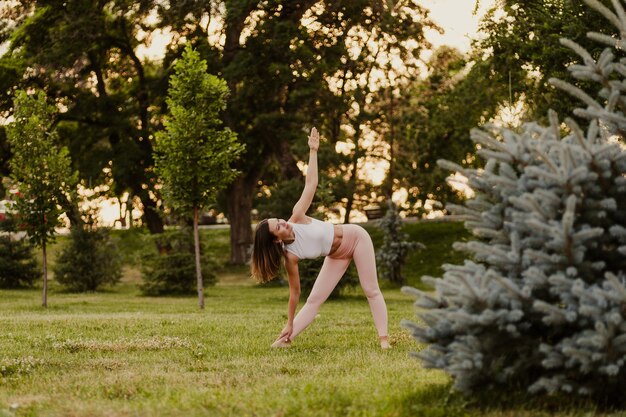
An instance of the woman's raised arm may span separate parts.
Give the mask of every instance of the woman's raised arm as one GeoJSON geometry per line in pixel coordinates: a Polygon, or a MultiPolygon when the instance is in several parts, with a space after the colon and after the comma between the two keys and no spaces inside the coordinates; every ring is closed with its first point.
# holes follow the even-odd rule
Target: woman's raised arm
{"type": "Polygon", "coordinates": [[[308,144],[310,149],[308,166],[307,171],[305,185],[304,189],[300,198],[295,205],[293,209],[290,221],[297,221],[302,219],[305,217],[314,197],[318,183],[318,172],[317,153],[319,146],[319,134],[316,128],[313,127],[308,139],[308,144]]]}

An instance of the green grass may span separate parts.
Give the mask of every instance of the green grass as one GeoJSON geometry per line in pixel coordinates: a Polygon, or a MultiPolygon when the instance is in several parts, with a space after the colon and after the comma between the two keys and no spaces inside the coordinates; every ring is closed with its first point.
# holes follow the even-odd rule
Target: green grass
{"type": "Polygon", "coordinates": [[[386,293],[389,306],[393,351],[383,352],[377,346],[375,332],[365,298],[356,295],[325,304],[314,325],[299,337],[290,350],[270,350],[269,345],[285,323],[286,291],[280,288],[218,286],[207,290],[206,309],[199,312],[194,298],[149,298],[139,296],[133,284],[127,283],[108,293],[71,295],[51,290],[47,311],[39,307],[39,291],[0,291],[0,326],[3,336],[0,341],[0,375],[3,365],[10,368],[0,380],[0,409],[7,410],[11,404],[19,404],[16,415],[74,415],[78,416],[131,415],[382,415],[403,415],[404,394],[421,379],[420,386],[445,383],[447,378],[439,372],[424,370],[406,354],[416,346],[398,326],[400,319],[411,315],[411,301],[397,291],[386,293]]]}
{"type": "MultiPolygon", "coordinates": [[[[203,230],[203,238],[218,262],[219,284],[206,290],[206,310],[197,310],[195,297],[142,297],[136,288],[140,278],[132,261],[127,268],[122,284],[95,294],[67,294],[52,281],[47,310],[40,307],[40,289],[17,291],[0,290],[0,417],[11,416],[392,416],[557,416],[621,415],[597,412],[592,405],[553,399],[527,399],[523,397],[488,399],[450,394],[450,379],[443,372],[425,369],[408,353],[420,348],[399,325],[400,320],[415,317],[411,299],[390,286],[383,290],[388,306],[392,351],[380,351],[366,300],[358,290],[341,299],[325,303],[316,321],[286,350],[271,350],[269,346],[286,321],[287,290],[280,287],[254,287],[243,269],[227,266],[228,230],[203,230]]],[[[424,223],[409,226],[408,231],[428,246],[433,253],[415,252],[412,257],[449,253],[443,243],[464,232],[457,225],[424,223]]],[[[119,244],[128,260],[145,245],[141,236],[121,233],[119,244]]],[[[433,261],[411,260],[424,271],[433,261]]]]}

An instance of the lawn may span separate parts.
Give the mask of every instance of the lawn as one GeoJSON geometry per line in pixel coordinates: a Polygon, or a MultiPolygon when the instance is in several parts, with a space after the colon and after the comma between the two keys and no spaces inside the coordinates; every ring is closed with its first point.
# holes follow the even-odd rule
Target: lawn
{"type": "MultiPolygon", "coordinates": [[[[120,247],[125,248],[128,264],[123,283],[96,294],[68,294],[52,282],[48,309],[40,307],[40,289],[0,292],[0,416],[383,416],[547,416],[620,415],[596,413],[591,405],[580,407],[559,403],[558,412],[543,403],[516,401],[510,404],[500,401],[491,406],[449,392],[449,379],[443,372],[425,369],[408,353],[420,348],[399,325],[400,320],[415,317],[411,299],[396,288],[385,286],[384,291],[388,306],[392,350],[379,350],[367,302],[359,290],[325,304],[315,322],[286,350],[273,350],[268,347],[286,320],[287,290],[282,287],[261,288],[253,285],[242,268],[226,266],[228,234],[223,230],[206,230],[202,233],[208,249],[218,261],[218,285],[206,289],[206,310],[197,310],[195,297],[143,297],[137,291],[139,276],[132,253],[141,248],[141,236],[120,236],[120,247]]],[[[425,244],[454,235],[449,224],[436,233],[437,226],[427,223],[430,235],[424,232],[421,237],[425,244]]],[[[411,226],[410,233],[420,235],[418,226],[411,226]]],[[[414,259],[415,264],[431,264],[414,259]]]]}

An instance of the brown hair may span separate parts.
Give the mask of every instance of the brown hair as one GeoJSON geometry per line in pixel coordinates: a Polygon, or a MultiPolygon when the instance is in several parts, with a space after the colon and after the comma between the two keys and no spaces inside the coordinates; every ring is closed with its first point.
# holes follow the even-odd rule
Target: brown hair
{"type": "Polygon", "coordinates": [[[257,282],[262,283],[268,282],[274,278],[279,274],[281,263],[281,259],[283,255],[282,245],[276,241],[276,237],[270,232],[267,219],[264,219],[256,225],[254,240],[251,263],[251,275],[257,282]]]}

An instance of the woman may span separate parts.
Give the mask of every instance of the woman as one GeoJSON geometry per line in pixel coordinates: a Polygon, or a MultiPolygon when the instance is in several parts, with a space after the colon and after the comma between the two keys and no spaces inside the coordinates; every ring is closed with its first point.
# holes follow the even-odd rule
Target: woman
{"type": "Polygon", "coordinates": [[[305,187],[300,198],[295,205],[288,221],[272,218],[261,221],[256,227],[251,266],[251,274],[258,282],[267,282],[278,275],[283,257],[288,278],[289,288],[288,321],[271,347],[288,347],[293,339],[313,321],[322,303],[326,300],[345,272],[353,258],[355,262],[361,285],[368,299],[382,349],[390,348],[387,330],[387,311],[385,301],[378,285],[373,244],[367,232],[359,225],[333,225],[306,216],[316,191],[318,180],[317,152],[319,145],[319,134],[314,127],[308,139],[310,151],[305,187]],[[300,295],[300,283],[298,267],[298,260],[320,257],[325,255],[325,260],[304,307],[295,315],[300,295]]]}

